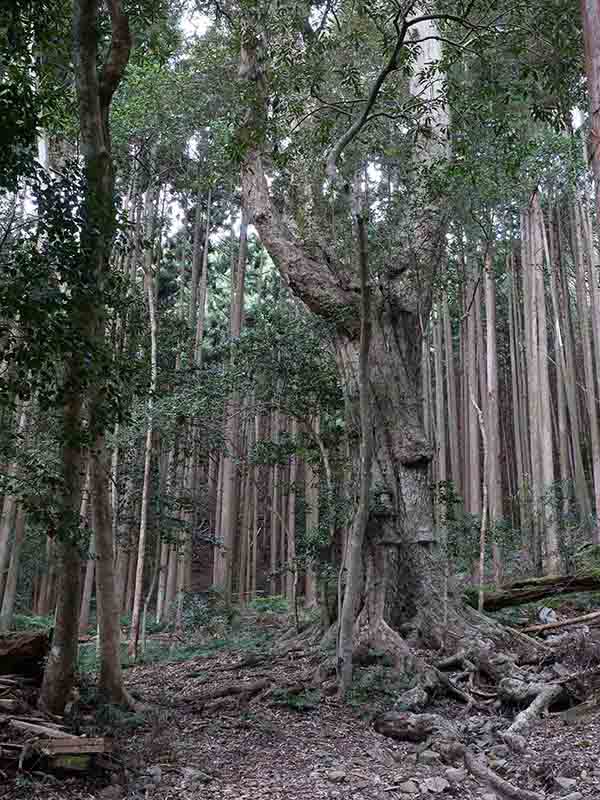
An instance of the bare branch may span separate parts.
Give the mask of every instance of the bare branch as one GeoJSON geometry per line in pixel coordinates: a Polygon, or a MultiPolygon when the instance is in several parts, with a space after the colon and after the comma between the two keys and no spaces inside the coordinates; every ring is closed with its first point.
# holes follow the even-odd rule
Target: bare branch
{"type": "Polygon", "coordinates": [[[326,173],[329,179],[334,183],[337,173],[337,163],[343,151],[356,137],[365,125],[370,112],[378,98],[381,89],[388,76],[398,68],[398,59],[403,46],[408,28],[406,21],[400,26],[399,22],[402,11],[398,11],[394,18],[393,23],[397,33],[395,46],[388,60],[373,83],[362,112],[353,123],[338,140],[331,150],[326,161],[326,173]]]}
{"type": "Polygon", "coordinates": [[[398,69],[400,53],[405,44],[413,44],[406,41],[406,36],[411,28],[423,22],[440,20],[453,21],[473,31],[481,30],[486,27],[470,23],[467,18],[471,12],[476,0],[471,0],[466,9],[463,16],[448,14],[436,14],[424,15],[409,19],[408,17],[414,6],[414,2],[410,3],[407,9],[398,9],[393,19],[393,24],[396,31],[396,41],[391,55],[379,73],[372,86],[363,109],[352,125],[348,128],[331,149],[326,161],[326,175],[333,183],[337,175],[337,163],[341,155],[346,148],[357,136],[368,121],[373,107],[377,100],[384,82],[391,73],[398,69]]]}

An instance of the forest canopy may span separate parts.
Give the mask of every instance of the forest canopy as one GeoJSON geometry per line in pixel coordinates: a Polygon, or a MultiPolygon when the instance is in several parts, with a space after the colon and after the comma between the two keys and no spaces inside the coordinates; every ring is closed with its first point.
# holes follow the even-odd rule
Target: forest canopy
{"type": "MultiPolygon", "coordinates": [[[[482,613],[570,591],[596,590],[600,539],[600,281],[600,16],[592,0],[498,3],[494,0],[72,0],[2,0],[0,7],[0,351],[0,635],[35,617],[53,630],[38,700],[42,712],[62,716],[77,680],[79,639],[97,629],[97,690],[106,703],[135,708],[122,667],[143,661],[148,631],[188,637],[190,620],[221,608],[228,619],[274,597],[283,603],[292,629],[335,651],[326,670],[340,699],[348,699],[366,651],[388,659],[421,699],[410,712],[444,693],[477,706],[472,676],[484,673],[507,703],[538,703],[527,719],[517,716],[504,738],[517,751],[533,717],[555,704],[560,692],[517,667],[516,632],[482,613]],[[453,655],[470,684],[459,689],[434,662],[453,655]],[[528,690],[517,690],[489,653],[505,655],[528,690]]],[[[521,631],[521,641],[540,657],[540,643],[521,631]]],[[[478,775],[469,750],[465,766],[478,775]]]]}

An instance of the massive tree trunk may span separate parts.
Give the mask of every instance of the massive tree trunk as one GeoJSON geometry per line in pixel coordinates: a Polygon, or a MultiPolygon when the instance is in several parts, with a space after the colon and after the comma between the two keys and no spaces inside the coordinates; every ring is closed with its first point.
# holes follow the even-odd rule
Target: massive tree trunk
{"type": "MultiPolygon", "coordinates": [[[[421,412],[421,321],[428,313],[427,297],[421,300],[411,288],[411,269],[407,268],[399,277],[389,283],[386,292],[375,296],[370,313],[371,343],[369,392],[374,431],[374,456],[373,499],[376,509],[371,515],[366,535],[368,601],[365,606],[366,613],[384,618],[394,626],[415,613],[421,586],[421,574],[415,542],[432,539],[432,504],[428,476],[431,448],[423,432],[421,412]]],[[[326,258],[318,260],[303,242],[297,240],[273,207],[267,192],[260,153],[254,150],[247,160],[243,176],[245,193],[249,207],[254,209],[254,222],[271,255],[295,290],[316,313],[339,319],[335,347],[350,412],[356,426],[354,440],[358,443],[359,396],[358,365],[359,356],[358,301],[356,294],[328,268],[326,258]]],[[[429,263],[434,266],[441,250],[441,226],[431,231],[433,247],[429,263]]]]}
{"type": "MultiPolygon", "coordinates": [[[[371,501],[364,548],[363,600],[359,611],[357,629],[366,631],[370,639],[384,646],[402,643],[390,630],[411,619],[414,625],[417,611],[427,608],[423,600],[436,594],[424,591],[427,577],[417,543],[433,539],[432,501],[428,473],[432,450],[423,430],[422,411],[421,360],[422,335],[429,316],[433,278],[444,248],[444,215],[425,198],[425,192],[414,192],[419,197],[418,222],[412,246],[399,263],[382,276],[370,310],[371,345],[368,393],[372,416],[374,448],[371,501]]],[[[273,200],[265,172],[261,135],[267,88],[256,55],[256,33],[248,29],[244,32],[240,74],[257,82],[257,107],[250,112],[243,135],[248,143],[242,167],[242,185],[245,205],[253,214],[253,222],[262,240],[289,287],[313,312],[335,324],[335,351],[346,395],[356,464],[360,441],[359,386],[360,313],[358,277],[336,258],[327,243],[302,239],[288,213],[280,211],[273,200]]],[[[443,157],[437,133],[421,143],[420,152],[425,158],[443,157]]],[[[429,45],[440,48],[433,35],[421,54],[425,62],[437,59],[429,45]]],[[[428,35],[433,23],[426,23],[419,35],[428,35]]],[[[333,153],[337,158],[342,150],[339,141],[333,153]]],[[[382,70],[382,82],[393,67],[382,70]]]]}

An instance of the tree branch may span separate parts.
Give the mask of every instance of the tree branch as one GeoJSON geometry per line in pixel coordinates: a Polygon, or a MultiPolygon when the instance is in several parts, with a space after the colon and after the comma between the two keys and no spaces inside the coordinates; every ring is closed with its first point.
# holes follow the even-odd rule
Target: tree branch
{"type": "MultiPolygon", "coordinates": [[[[467,18],[477,0],[471,0],[462,16],[447,14],[436,14],[424,15],[409,19],[408,15],[414,6],[412,1],[406,10],[399,9],[393,19],[393,24],[396,31],[396,41],[391,55],[379,73],[372,86],[363,109],[352,125],[344,132],[330,151],[326,161],[326,175],[334,183],[337,175],[337,163],[341,155],[346,148],[357,136],[369,120],[371,111],[377,100],[384,82],[391,73],[398,69],[400,53],[406,42],[406,36],[411,28],[423,22],[440,20],[453,21],[466,27],[470,30],[479,30],[483,27],[468,22],[467,18]]],[[[428,37],[420,41],[440,37],[428,37]]]]}
{"type": "Polygon", "coordinates": [[[121,0],[106,0],[111,20],[112,34],[111,42],[107,58],[102,69],[100,80],[100,97],[103,108],[108,109],[113,96],[123,77],[129,58],[132,43],[127,14],[124,13],[121,0]]]}
{"type": "Polygon", "coordinates": [[[243,200],[246,207],[253,210],[253,222],[271,257],[294,293],[317,315],[335,321],[336,325],[348,331],[358,332],[359,303],[357,291],[353,291],[350,277],[342,266],[323,243],[302,240],[290,219],[276,207],[270,192],[265,172],[262,141],[266,118],[267,95],[257,55],[258,38],[253,28],[243,31],[239,76],[251,82],[255,87],[246,122],[239,134],[245,148],[245,154],[241,167],[241,177],[243,200]]]}
{"type": "Polygon", "coordinates": [[[379,73],[372,86],[362,111],[353,123],[338,140],[331,150],[326,161],[326,173],[331,182],[335,182],[337,171],[337,163],[343,151],[356,137],[365,125],[370,112],[378,98],[381,88],[387,77],[398,68],[398,60],[408,29],[406,17],[401,27],[399,22],[402,13],[400,9],[394,17],[393,23],[397,33],[395,46],[388,60],[379,73]]]}
{"type": "Polygon", "coordinates": [[[276,209],[270,194],[264,170],[262,155],[257,148],[251,147],[248,152],[242,166],[242,194],[247,208],[253,209],[253,222],[265,246],[292,290],[311,310],[322,317],[331,319],[352,329],[356,328],[358,314],[352,312],[353,307],[358,312],[358,298],[345,283],[343,271],[323,249],[311,247],[307,242],[300,239],[281,213],[276,209]],[[347,320],[341,320],[339,313],[341,308],[348,309],[347,320]]]}

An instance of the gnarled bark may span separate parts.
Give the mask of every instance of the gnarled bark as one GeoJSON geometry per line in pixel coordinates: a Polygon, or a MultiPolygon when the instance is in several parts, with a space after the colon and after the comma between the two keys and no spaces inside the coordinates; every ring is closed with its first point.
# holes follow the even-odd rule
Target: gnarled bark
{"type": "MultiPolygon", "coordinates": [[[[424,561],[420,559],[416,541],[433,539],[432,501],[427,471],[433,450],[424,433],[421,406],[421,343],[430,308],[433,278],[444,247],[444,215],[421,195],[413,241],[401,260],[380,279],[367,320],[371,331],[368,402],[372,410],[373,441],[373,481],[363,554],[364,570],[358,628],[402,650],[402,639],[387,634],[425,605],[421,601],[432,593],[424,592],[424,561]]],[[[302,239],[289,209],[277,206],[267,181],[267,165],[263,145],[269,89],[257,55],[259,37],[252,21],[243,22],[240,76],[253,81],[254,100],[240,134],[246,149],[241,171],[244,206],[250,210],[261,239],[291,290],[315,313],[335,324],[335,352],[346,395],[356,475],[360,437],[359,392],[359,303],[358,280],[334,255],[327,243],[302,239]]],[[[400,20],[399,43],[409,26],[419,24],[419,35],[427,34],[421,55],[423,64],[441,56],[433,19],[400,20]]],[[[445,155],[439,134],[446,120],[441,103],[435,103],[436,132],[417,147],[419,161],[432,161],[445,155]]],[[[354,133],[333,147],[333,165],[368,117],[362,111],[350,128],[354,133]]],[[[395,59],[384,66],[368,99],[371,108],[385,77],[395,66],[395,59]]],[[[416,74],[410,88],[422,96],[423,88],[416,74]]],[[[434,80],[428,88],[432,101],[440,100],[434,80]]]]}

